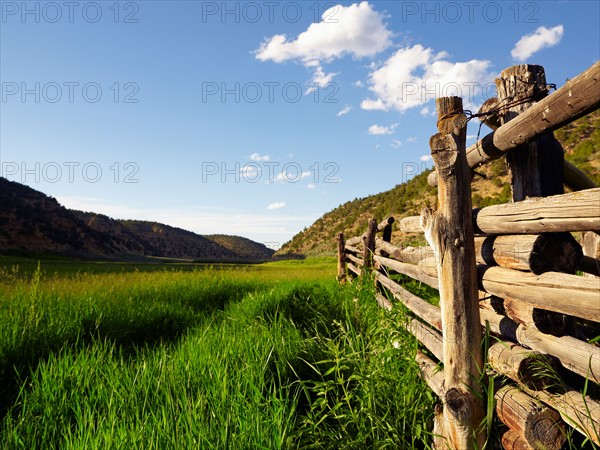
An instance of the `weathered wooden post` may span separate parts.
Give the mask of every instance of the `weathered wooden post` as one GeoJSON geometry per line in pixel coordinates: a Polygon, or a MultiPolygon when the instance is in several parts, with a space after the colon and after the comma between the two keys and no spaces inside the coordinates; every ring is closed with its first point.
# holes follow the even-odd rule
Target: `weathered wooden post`
{"type": "Polygon", "coordinates": [[[431,154],[439,177],[438,190],[438,209],[435,213],[426,208],[422,211],[421,224],[437,259],[443,332],[444,383],[442,418],[438,416],[435,431],[446,438],[445,445],[453,449],[482,448],[485,440],[483,421],[485,414],[484,403],[481,396],[480,379],[484,370],[481,349],[481,333],[478,302],[478,290],[472,217],[471,182],[470,170],[467,164],[465,151],[467,118],[463,113],[462,99],[458,97],[444,97],[436,100],[439,133],[430,139],[431,154]]]}
{"type": "Polygon", "coordinates": [[[363,243],[364,247],[363,252],[363,256],[364,268],[369,268],[373,266],[373,257],[375,249],[375,237],[377,230],[377,223],[374,218],[370,218],[368,222],[368,227],[366,232],[363,236],[363,243]]]}
{"type": "MultiPolygon", "coordinates": [[[[382,233],[382,241],[387,243],[391,243],[392,233],[392,225],[395,221],[394,217],[391,216],[385,219],[377,225],[377,231],[382,233]]],[[[384,257],[388,257],[389,253],[383,249],[379,249],[380,255],[384,257]]]]}
{"type": "MultiPolygon", "coordinates": [[[[506,154],[507,162],[511,172],[513,201],[521,201],[528,197],[542,197],[564,193],[563,183],[564,161],[564,152],[561,145],[555,138],[552,132],[547,132],[528,144],[522,145],[506,154]]],[[[510,67],[502,71],[500,77],[495,80],[498,93],[498,104],[502,109],[499,116],[500,125],[505,124],[525,111],[549,94],[543,66],[525,64],[510,67]]]]}
{"type": "MultiPolygon", "coordinates": [[[[564,150],[551,131],[543,134],[529,143],[520,146],[507,153],[506,158],[511,177],[512,200],[515,202],[524,200],[529,197],[545,197],[564,193],[564,150]]],[[[498,105],[508,105],[500,110],[498,120],[502,126],[519,115],[547,96],[549,90],[546,81],[544,67],[537,65],[529,65],[525,64],[510,67],[502,71],[500,77],[495,80],[498,96],[498,105]]],[[[561,245],[570,245],[576,248],[580,260],[582,254],[581,247],[570,233],[545,234],[546,241],[555,241],[561,245]]],[[[568,328],[574,327],[574,321],[559,313],[545,312],[550,322],[562,323],[568,328]]]]}
{"type": "Polygon", "coordinates": [[[342,283],[345,282],[346,276],[346,265],[345,248],[345,244],[343,232],[339,232],[337,238],[338,260],[338,271],[337,280],[342,283]]]}

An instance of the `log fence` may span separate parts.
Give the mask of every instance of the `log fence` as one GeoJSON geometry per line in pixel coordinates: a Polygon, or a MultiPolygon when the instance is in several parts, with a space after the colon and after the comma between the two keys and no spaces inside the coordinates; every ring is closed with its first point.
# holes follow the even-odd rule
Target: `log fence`
{"type": "Polygon", "coordinates": [[[427,180],[438,187],[438,209],[423,208],[420,216],[390,217],[380,222],[369,218],[365,234],[345,240],[342,232],[338,236],[338,278],[340,282],[371,273],[377,286],[376,302],[386,310],[401,302],[410,316],[406,327],[422,345],[415,356],[422,377],[441,401],[435,411],[433,430],[435,447],[455,449],[483,448],[485,440],[486,397],[482,394],[486,376],[495,375],[494,407],[497,418],[506,426],[501,438],[504,449],[561,449],[571,427],[596,445],[600,445],[600,258],[600,189],[583,172],[564,160],[564,151],[551,132],[600,107],[600,61],[550,95],[542,66],[522,65],[506,69],[496,81],[499,97],[487,101],[477,115],[494,131],[473,145],[465,147],[467,120],[460,97],[437,98],[438,132],[429,140],[435,169],[427,180]],[[471,202],[471,169],[505,155],[511,172],[512,203],[473,209],[471,202]],[[438,290],[441,308],[406,290],[394,274],[401,274],[438,290]],[[400,248],[392,243],[392,227],[403,233],[424,233],[428,246],[400,248]],[[486,355],[482,354],[482,342],[487,332],[493,337],[486,355]],[[584,233],[581,245],[571,233],[584,233]]]}

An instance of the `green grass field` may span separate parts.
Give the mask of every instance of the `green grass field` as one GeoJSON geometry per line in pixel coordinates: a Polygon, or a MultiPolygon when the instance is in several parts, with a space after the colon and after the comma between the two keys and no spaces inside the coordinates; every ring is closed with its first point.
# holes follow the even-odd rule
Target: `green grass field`
{"type": "Polygon", "coordinates": [[[0,448],[47,449],[152,449],[401,448],[429,448],[434,396],[420,379],[413,357],[417,342],[401,328],[402,311],[386,313],[373,302],[373,283],[366,281],[340,287],[335,280],[335,263],[332,259],[281,262],[248,266],[168,264],[75,263],[71,261],[43,261],[39,272],[35,260],[0,258],[0,448]]]}

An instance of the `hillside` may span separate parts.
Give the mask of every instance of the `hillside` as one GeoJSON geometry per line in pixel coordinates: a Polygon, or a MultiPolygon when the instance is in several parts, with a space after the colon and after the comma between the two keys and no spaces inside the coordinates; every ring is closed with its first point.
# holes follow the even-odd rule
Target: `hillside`
{"type": "Polygon", "coordinates": [[[248,262],[269,260],[274,251],[263,245],[241,237],[220,235],[208,237],[160,223],[129,220],[116,220],[101,214],[70,210],[59,204],[55,199],[24,185],[0,177],[0,253],[44,255],[59,255],[78,258],[123,259],[167,258],[188,259],[203,261],[225,261],[248,262]]]}
{"type": "Polygon", "coordinates": [[[128,251],[127,246],[118,238],[110,239],[103,233],[91,229],[75,215],[59,204],[56,200],[26,186],[0,178],[0,247],[0,251],[21,253],[52,254],[59,254],[68,256],[81,257],[91,254],[101,257],[112,257],[128,251]]]}
{"type": "Polygon", "coordinates": [[[236,254],[240,258],[247,260],[261,260],[270,259],[276,251],[269,248],[264,245],[243,237],[226,235],[222,235],[205,235],[206,238],[214,242],[236,254]]]}
{"type": "MultiPolygon", "coordinates": [[[[368,217],[374,217],[379,220],[389,216],[401,217],[419,214],[423,204],[435,205],[437,189],[427,184],[427,176],[432,170],[428,170],[385,192],[346,202],[321,217],[312,225],[299,233],[283,245],[276,256],[288,253],[310,255],[320,255],[333,254],[335,250],[335,236],[340,232],[349,237],[358,235],[364,232],[368,217]]],[[[565,148],[565,158],[587,173],[596,183],[600,185],[600,111],[596,111],[555,132],[556,137],[565,148]]],[[[474,207],[479,207],[508,202],[511,194],[508,172],[504,158],[478,168],[472,184],[472,198],[474,207]]],[[[393,241],[400,245],[423,243],[420,236],[412,237],[394,232],[393,241]]]]}

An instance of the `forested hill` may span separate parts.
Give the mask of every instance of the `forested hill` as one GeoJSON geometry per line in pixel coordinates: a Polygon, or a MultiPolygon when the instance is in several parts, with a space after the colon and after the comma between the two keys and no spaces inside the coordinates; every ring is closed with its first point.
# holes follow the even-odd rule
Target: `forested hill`
{"type": "Polygon", "coordinates": [[[270,260],[274,251],[262,244],[237,236],[205,236],[161,223],[129,220],[118,220],[96,213],[71,210],[64,207],[55,199],[29,187],[0,177],[0,254],[13,254],[39,256],[63,256],[89,259],[136,260],[152,258],[180,259],[216,262],[256,262],[270,260]]]}
{"type": "MultiPolygon", "coordinates": [[[[423,204],[435,205],[436,189],[428,185],[427,180],[429,170],[420,174],[407,182],[397,185],[388,191],[349,201],[326,213],[312,225],[299,233],[281,247],[276,256],[288,253],[310,255],[334,254],[335,250],[335,236],[341,231],[348,237],[362,234],[365,230],[366,222],[370,216],[380,220],[392,214],[395,218],[419,214],[423,204]]],[[[555,132],[555,136],[562,144],[565,150],[565,158],[581,169],[600,186],[600,111],[596,111],[555,132]]],[[[508,202],[510,198],[510,183],[504,157],[477,169],[478,174],[472,183],[473,207],[479,207],[508,202]]],[[[393,241],[400,244],[409,244],[408,238],[395,232],[393,241]]]]}

